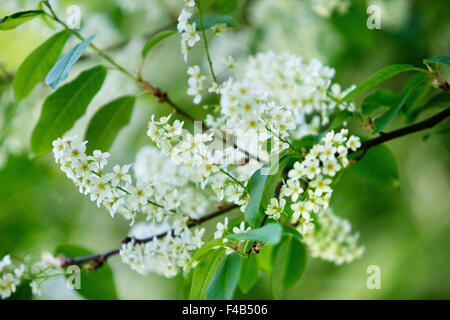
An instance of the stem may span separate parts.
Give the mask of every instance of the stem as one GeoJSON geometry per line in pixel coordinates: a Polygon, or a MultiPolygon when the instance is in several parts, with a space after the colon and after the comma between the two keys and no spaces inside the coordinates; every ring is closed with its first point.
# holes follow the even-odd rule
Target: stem
{"type": "MultiPolygon", "coordinates": [[[[78,257],[70,258],[72,257],[65,257],[62,263],[62,267],[66,267],[70,265],[77,265],[86,262],[90,261],[97,262],[97,267],[100,267],[109,257],[120,253],[120,247],[111,250],[96,254],[78,257]]],[[[230,205],[226,205],[219,209],[196,220],[192,220],[188,225],[188,229],[189,228],[200,225],[205,222],[210,220],[220,215],[230,211],[238,207],[238,205],[232,204],[230,205]]],[[[121,241],[124,243],[127,243],[134,240],[135,243],[145,243],[151,241],[155,238],[162,238],[173,231],[171,230],[151,237],[140,239],[135,239],[127,237],[121,241]]]]}
{"type": "Polygon", "coordinates": [[[208,40],[207,40],[203,22],[202,17],[201,9],[200,0],[198,0],[197,3],[197,7],[199,14],[200,25],[205,49],[206,53],[206,55],[212,77],[215,83],[216,82],[217,84],[217,80],[213,67],[212,60],[210,56],[208,45],[208,40]]]}

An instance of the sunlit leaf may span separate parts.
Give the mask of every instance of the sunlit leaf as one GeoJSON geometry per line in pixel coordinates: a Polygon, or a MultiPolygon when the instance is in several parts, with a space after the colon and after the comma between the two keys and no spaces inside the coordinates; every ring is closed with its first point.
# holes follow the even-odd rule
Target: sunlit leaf
{"type": "Polygon", "coordinates": [[[192,273],[192,277],[190,289],[189,299],[195,300],[206,299],[206,292],[208,288],[209,284],[219,269],[222,263],[226,256],[223,248],[208,250],[202,257],[197,266],[193,269],[192,273]]]}
{"type": "Polygon", "coordinates": [[[45,77],[56,62],[61,53],[66,42],[70,35],[70,32],[64,30],[54,35],[37,48],[26,58],[17,71],[15,76],[13,85],[16,101],[18,102],[29,94],[36,85],[45,78],[45,77]]]}
{"type": "Polygon", "coordinates": [[[59,83],[67,78],[71,68],[75,63],[81,56],[87,48],[94,37],[93,35],[75,46],[55,63],[53,67],[47,75],[45,79],[45,83],[51,87],[52,89],[56,89],[59,83]]]}
{"type": "Polygon", "coordinates": [[[142,51],[142,58],[145,58],[150,51],[151,50],[159,43],[165,39],[177,33],[176,31],[170,30],[166,30],[168,31],[163,31],[157,34],[150,39],[145,45],[142,51]]]}
{"type": "Polygon", "coordinates": [[[412,65],[406,64],[398,64],[394,65],[391,65],[383,68],[371,76],[365,81],[359,85],[345,96],[340,102],[351,100],[370,88],[371,88],[384,81],[389,79],[398,74],[409,71],[419,71],[423,70],[412,65]]]}
{"type": "Polygon", "coordinates": [[[227,236],[232,239],[241,240],[245,240],[260,241],[265,242],[271,244],[277,244],[280,240],[282,229],[281,225],[274,223],[270,223],[260,228],[250,230],[245,233],[239,234],[231,234],[227,236]]]}
{"type": "Polygon", "coordinates": [[[210,283],[207,290],[206,298],[212,300],[228,300],[232,299],[235,291],[237,287],[239,281],[241,260],[239,254],[235,252],[227,256],[217,272],[210,283]]]}
{"type": "Polygon", "coordinates": [[[85,136],[85,140],[89,141],[87,148],[88,153],[96,149],[107,151],[112,145],[116,137],[122,128],[127,125],[131,117],[135,100],[135,97],[131,96],[125,96],[117,99],[100,108],[95,114],[90,121],[85,136]]]}
{"type": "Polygon", "coordinates": [[[8,16],[6,16],[0,19],[0,30],[10,30],[14,29],[25,22],[35,18],[45,13],[41,10],[31,10],[29,11],[24,11],[18,12],[8,16]]]}
{"type": "Polygon", "coordinates": [[[100,89],[106,76],[106,69],[102,66],[97,66],[81,73],[76,79],[60,88],[47,98],[43,104],[40,117],[33,131],[31,139],[31,150],[34,156],[41,156],[48,152],[52,147],[52,141],[61,136],[72,127],[75,123],[85,112],[90,102],[100,89]]]}

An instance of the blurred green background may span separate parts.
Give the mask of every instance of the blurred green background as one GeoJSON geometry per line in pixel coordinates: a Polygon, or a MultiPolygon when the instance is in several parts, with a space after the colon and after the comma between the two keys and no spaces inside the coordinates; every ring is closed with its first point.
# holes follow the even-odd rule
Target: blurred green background
{"type": "MultiPolygon", "coordinates": [[[[361,232],[360,243],[366,247],[363,257],[349,265],[337,266],[324,261],[310,258],[301,280],[285,295],[285,299],[450,299],[450,144],[447,136],[434,135],[422,142],[424,131],[389,143],[399,162],[400,180],[397,186],[382,186],[371,184],[351,169],[346,170],[336,185],[332,203],[335,214],[350,219],[354,230],[361,232]],[[367,269],[371,264],[381,267],[381,290],[369,290],[366,285],[367,269]]],[[[318,15],[311,7],[310,1],[290,0],[269,0],[233,1],[217,0],[208,2],[209,11],[234,15],[243,25],[242,29],[211,41],[212,56],[219,69],[223,58],[231,54],[239,61],[244,61],[249,54],[267,50],[278,52],[288,50],[308,59],[315,57],[336,69],[336,81],[345,87],[359,83],[384,65],[407,62],[421,67],[423,58],[450,53],[450,2],[446,0],[352,1],[347,11],[342,13],[334,11],[329,18],[318,15]],[[381,30],[368,30],[366,7],[372,3],[381,5],[381,30]]],[[[41,159],[29,160],[28,153],[30,133],[38,118],[43,99],[51,92],[43,84],[17,106],[12,99],[11,80],[15,71],[26,56],[55,31],[38,19],[15,30],[0,32],[0,249],[13,254],[39,256],[44,250],[53,251],[59,244],[78,244],[95,251],[107,250],[117,246],[129,229],[127,222],[119,217],[111,219],[107,211],[98,208],[77,190],[58,168],[49,155],[41,159]]],[[[72,3],[81,7],[82,35],[96,34],[95,43],[115,57],[131,71],[135,72],[140,62],[140,50],[151,33],[172,26],[184,1],[179,0],[131,1],[52,1],[62,17],[67,16],[66,8],[72,3]]],[[[175,36],[154,50],[146,61],[142,76],[167,91],[192,114],[202,117],[203,109],[193,105],[186,93],[186,68],[180,53],[178,40],[175,36]]],[[[122,263],[117,256],[110,259],[119,295],[121,299],[180,299],[183,283],[182,276],[170,280],[158,275],[141,276],[122,263]]],[[[145,134],[146,123],[153,114],[168,114],[170,109],[145,96],[140,96],[130,124],[122,131],[111,149],[113,163],[130,163],[141,146],[151,143],[145,134]]],[[[86,124],[92,114],[113,95],[138,92],[136,86],[112,70],[103,88],[91,104],[86,114],[70,132],[83,136],[86,124]]],[[[66,289],[61,279],[50,279],[43,285],[41,298],[79,298],[75,293],[66,289]]],[[[235,298],[250,299],[271,299],[269,276],[262,274],[256,287],[247,294],[237,293],[235,298]]],[[[26,9],[35,9],[39,1],[1,0],[0,16],[26,9]]],[[[89,52],[71,72],[72,77],[84,68],[100,61],[89,52]]],[[[400,92],[406,78],[400,76],[386,83],[385,87],[400,92]]],[[[193,52],[191,63],[204,63],[202,51],[193,52]]],[[[403,125],[401,119],[390,124],[390,129],[403,125]]],[[[444,78],[449,79],[449,70],[443,69],[444,78]]],[[[207,225],[214,228],[216,220],[207,225]]]]}

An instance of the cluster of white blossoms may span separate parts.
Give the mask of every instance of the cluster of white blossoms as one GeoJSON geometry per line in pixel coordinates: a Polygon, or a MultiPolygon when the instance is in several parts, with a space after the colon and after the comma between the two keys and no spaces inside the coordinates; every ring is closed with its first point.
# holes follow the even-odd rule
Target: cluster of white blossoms
{"type": "Polygon", "coordinates": [[[188,8],[195,6],[195,1],[190,1],[186,3],[186,8],[183,8],[178,18],[177,30],[181,35],[181,50],[185,61],[187,63],[188,53],[191,48],[195,46],[195,44],[201,40],[200,36],[196,29],[197,27],[195,22],[191,24],[191,20],[192,14],[188,8]]]}
{"type": "Polygon", "coordinates": [[[359,233],[351,234],[352,228],[351,223],[347,220],[339,217],[334,214],[330,208],[320,213],[317,217],[316,222],[317,226],[310,232],[304,234],[303,238],[309,249],[313,257],[323,259],[339,265],[345,263],[349,263],[363,254],[364,250],[364,246],[358,246],[359,233]]]}
{"type": "Polygon", "coordinates": [[[32,262],[27,259],[21,258],[12,258],[9,254],[4,256],[0,261],[0,299],[6,299],[12,296],[20,285],[29,285],[31,289],[32,294],[37,295],[41,295],[41,285],[52,271],[59,271],[61,264],[60,260],[47,252],[43,252],[41,260],[32,262]]]}
{"type": "Polygon", "coordinates": [[[270,217],[276,220],[280,219],[285,209],[287,202],[291,202],[290,207],[292,210],[291,222],[297,224],[300,233],[305,234],[314,228],[314,224],[310,213],[318,214],[320,211],[328,208],[332,192],[333,191],[331,187],[332,179],[341,168],[348,166],[349,162],[347,156],[349,150],[355,151],[362,145],[358,137],[352,136],[348,138],[348,129],[342,129],[338,134],[333,131],[328,132],[319,143],[313,146],[305,157],[303,161],[294,163],[293,169],[288,172],[288,178],[282,186],[280,194],[280,201],[276,198],[272,198],[266,210],[266,214],[270,217]]]}
{"type": "Polygon", "coordinates": [[[176,119],[171,125],[169,122],[171,115],[160,118],[157,122],[154,118],[149,122],[147,134],[157,145],[162,150],[169,156],[176,165],[182,165],[188,168],[191,172],[191,178],[195,183],[199,183],[202,189],[209,183],[214,193],[218,196],[219,200],[225,200],[242,206],[240,210],[245,210],[245,206],[249,200],[245,184],[247,180],[248,176],[235,176],[231,169],[231,164],[238,163],[242,157],[241,152],[233,147],[228,147],[223,151],[210,146],[215,142],[224,142],[219,139],[214,139],[214,133],[197,133],[193,135],[186,130],[183,130],[183,123],[176,119]]]}
{"type": "Polygon", "coordinates": [[[139,211],[150,221],[158,223],[168,222],[181,229],[186,226],[186,222],[190,217],[189,212],[185,212],[180,207],[182,196],[175,187],[169,192],[164,188],[158,188],[148,180],[138,178],[136,184],[132,184],[132,179],[129,173],[130,165],[115,165],[112,172],[105,172],[104,169],[108,162],[109,153],[96,150],[89,156],[85,153],[87,141],[80,144],[75,143],[75,137],[59,138],[53,142],[53,151],[56,162],[60,164],[62,170],[79,188],[80,193],[90,196],[91,201],[95,201],[98,206],[103,205],[110,213],[113,218],[117,212],[121,214],[133,224],[139,211]]]}
{"type": "Polygon", "coordinates": [[[311,5],[314,11],[318,14],[324,17],[330,17],[332,13],[336,10],[341,14],[342,14],[346,13],[352,1],[348,0],[311,0],[311,5]]]}
{"type": "Polygon", "coordinates": [[[354,86],[342,91],[340,85],[331,81],[336,73],[334,69],[324,65],[316,59],[312,59],[309,63],[305,63],[301,57],[288,52],[278,54],[271,51],[263,53],[259,53],[248,61],[244,70],[245,80],[251,83],[256,90],[265,94],[269,100],[285,107],[288,111],[292,112],[297,131],[293,133],[296,138],[308,133],[317,134],[320,128],[328,123],[328,116],[334,109],[354,111],[354,103],[338,103],[338,101],[354,88],[354,86]]]}
{"type": "Polygon", "coordinates": [[[167,225],[156,226],[153,224],[137,224],[132,230],[130,234],[132,237],[146,237],[152,239],[144,243],[135,241],[134,238],[129,242],[121,246],[120,255],[123,262],[127,264],[134,270],[142,274],[145,274],[150,271],[157,272],[168,277],[172,277],[178,274],[181,269],[185,272],[196,266],[196,261],[192,261],[192,252],[198,249],[204,244],[203,238],[204,228],[193,231],[187,228],[180,230],[171,231],[171,226],[167,225]]]}
{"type": "Polygon", "coordinates": [[[194,65],[196,66],[189,67],[187,71],[188,75],[190,76],[188,80],[188,86],[189,84],[188,92],[187,90],[188,95],[194,96],[194,100],[192,101],[196,104],[200,104],[202,97],[202,92],[204,88],[203,82],[205,81],[206,77],[200,74],[200,68],[198,65],[194,65]]]}

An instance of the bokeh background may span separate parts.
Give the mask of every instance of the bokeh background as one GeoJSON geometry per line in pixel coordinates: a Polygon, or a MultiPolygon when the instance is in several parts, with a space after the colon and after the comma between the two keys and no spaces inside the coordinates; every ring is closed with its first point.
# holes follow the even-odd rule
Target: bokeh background
{"type": "MultiPolygon", "coordinates": [[[[354,230],[360,230],[360,241],[366,248],[363,257],[349,265],[337,266],[324,261],[310,258],[302,279],[284,295],[286,299],[450,299],[450,145],[448,136],[433,134],[425,141],[421,140],[425,133],[418,133],[389,143],[399,163],[400,177],[398,185],[377,185],[365,180],[350,168],[346,170],[336,185],[332,205],[336,214],[351,220],[354,230]],[[369,290],[366,285],[367,269],[371,264],[381,267],[381,290],[369,290]]],[[[335,80],[345,87],[359,83],[381,67],[395,63],[410,63],[421,67],[423,58],[450,53],[450,2],[446,0],[349,1],[348,5],[324,13],[309,0],[253,0],[249,1],[201,0],[209,3],[208,11],[233,15],[244,28],[213,39],[211,43],[212,56],[217,69],[221,69],[223,59],[231,53],[238,62],[257,52],[271,50],[278,52],[287,50],[309,59],[316,57],[337,70],[335,80]],[[380,30],[369,30],[366,26],[368,4],[378,4],[382,10],[380,30]]],[[[78,191],[54,163],[50,155],[39,159],[30,159],[28,153],[30,134],[38,118],[41,106],[50,89],[42,84],[18,105],[14,104],[11,85],[14,73],[25,57],[55,31],[44,21],[36,19],[14,30],[0,33],[0,250],[17,255],[30,255],[39,258],[42,251],[52,251],[60,244],[78,244],[97,252],[116,247],[129,230],[127,222],[122,218],[111,219],[107,211],[98,208],[78,191]]],[[[140,50],[153,32],[174,27],[183,0],[90,0],[52,1],[61,17],[66,17],[68,5],[75,4],[81,8],[81,33],[85,36],[96,34],[95,43],[106,50],[131,71],[136,71],[140,62],[140,50]]],[[[186,94],[187,65],[182,60],[177,37],[173,37],[152,51],[144,65],[143,77],[168,91],[174,100],[199,118],[205,114],[186,94]]],[[[120,299],[176,299],[181,297],[183,278],[167,279],[158,275],[140,276],[115,257],[110,260],[120,299]]],[[[143,95],[138,98],[131,122],[120,134],[110,151],[113,163],[132,163],[139,148],[151,142],[145,134],[146,123],[152,115],[168,114],[171,109],[158,104],[156,100],[143,95]]],[[[90,105],[87,113],[70,132],[83,137],[87,122],[99,107],[116,96],[139,92],[136,86],[117,72],[111,71],[101,91],[90,105]]],[[[78,299],[79,295],[66,289],[62,279],[49,279],[43,286],[41,299],[63,298],[78,299]]],[[[237,291],[236,298],[249,299],[271,299],[269,276],[262,274],[256,287],[245,295],[237,291]]],[[[39,1],[0,0],[0,16],[23,10],[37,8],[39,1]]],[[[81,70],[100,61],[89,49],[71,73],[72,77],[81,70]]],[[[384,85],[399,93],[407,78],[400,76],[384,85]]],[[[205,63],[202,50],[192,53],[190,64],[205,63]]],[[[389,125],[391,129],[404,124],[401,119],[389,125]]],[[[443,75],[449,80],[450,70],[442,69],[443,75]]],[[[214,229],[216,220],[207,225],[214,229]]]]}

